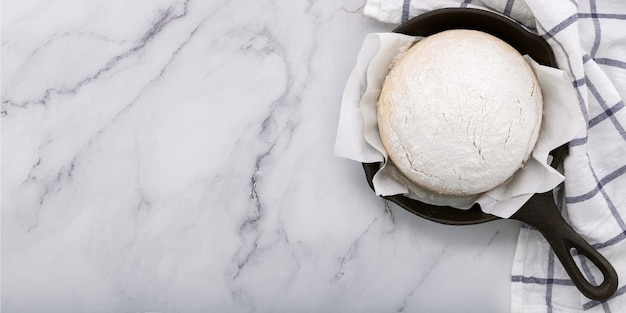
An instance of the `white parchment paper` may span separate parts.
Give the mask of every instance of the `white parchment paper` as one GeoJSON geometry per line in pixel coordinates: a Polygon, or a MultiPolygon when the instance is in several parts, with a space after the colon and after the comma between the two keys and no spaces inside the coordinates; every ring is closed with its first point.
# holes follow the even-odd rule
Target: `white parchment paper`
{"type": "Polygon", "coordinates": [[[561,70],[540,65],[529,57],[524,56],[535,72],[541,87],[544,103],[542,123],[538,140],[531,156],[523,168],[517,171],[511,179],[496,188],[479,195],[463,197],[442,196],[423,189],[406,179],[389,160],[379,135],[376,115],[378,99],[383,82],[389,70],[397,58],[421,38],[393,33],[373,33],[366,37],[344,91],[335,146],[335,154],[359,162],[383,162],[383,166],[374,177],[373,182],[376,194],[382,196],[401,194],[430,204],[445,205],[461,209],[468,209],[474,203],[479,203],[483,211],[506,219],[516,212],[533,194],[545,192],[554,188],[564,180],[563,176],[549,165],[549,152],[573,139],[577,131],[577,121],[582,118],[576,97],[571,88],[571,78],[561,70]]]}

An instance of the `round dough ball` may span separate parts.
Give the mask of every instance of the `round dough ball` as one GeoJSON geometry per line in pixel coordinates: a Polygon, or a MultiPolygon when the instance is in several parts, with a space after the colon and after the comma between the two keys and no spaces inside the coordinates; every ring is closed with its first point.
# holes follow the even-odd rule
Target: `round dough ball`
{"type": "Polygon", "coordinates": [[[378,105],[378,120],[380,135],[390,159],[407,178],[419,186],[443,195],[475,195],[489,190],[507,181],[527,160],[536,143],[541,123],[543,101],[540,88],[532,68],[514,48],[494,36],[475,30],[450,30],[432,35],[418,42],[402,55],[390,71],[383,84],[378,105]]]}

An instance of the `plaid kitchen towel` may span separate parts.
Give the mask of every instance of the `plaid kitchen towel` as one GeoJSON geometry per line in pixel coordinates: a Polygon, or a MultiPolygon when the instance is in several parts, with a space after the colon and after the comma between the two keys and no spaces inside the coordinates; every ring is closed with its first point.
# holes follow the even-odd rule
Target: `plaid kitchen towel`
{"type": "MultiPolygon", "coordinates": [[[[446,7],[471,7],[487,9],[507,15],[548,41],[555,54],[559,67],[571,75],[571,88],[575,91],[584,120],[578,121],[580,125],[577,137],[569,143],[569,155],[564,163],[566,180],[563,187],[557,193],[558,205],[574,229],[611,262],[621,278],[616,295],[604,302],[593,301],[581,295],[575,287],[541,234],[529,227],[522,227],[512,269],[511,306],[513,312],[626,312],[626,206],[626,112],[623,99],[626,95],[626,3],[622,0],[459,0],[368,0],[363,13],[386,23],[398,24],[424,12],[446,7]]],[[[577,257],[580,266],[591,282],[603,279],[583,258],[577,257]]]]}

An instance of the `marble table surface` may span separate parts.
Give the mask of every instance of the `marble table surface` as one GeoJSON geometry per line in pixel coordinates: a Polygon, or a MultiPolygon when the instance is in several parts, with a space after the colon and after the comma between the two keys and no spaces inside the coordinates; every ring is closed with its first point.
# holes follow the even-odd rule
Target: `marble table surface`
{"type": "Polygon", "coordinates": [[[464,227],[446,226],[423,220],[372,194],[359,164],[332,155],[342,92],[363,39],[367,33],[390,31],[393,27],[362,16],[363,0],[321,1],[266,0],[262,1],[173,0],[133,1],[6,0],[2,2],[2,225],[2,312],[508,312],[511,263],[519,230],[517,221],[500,221],[464,227]]]}

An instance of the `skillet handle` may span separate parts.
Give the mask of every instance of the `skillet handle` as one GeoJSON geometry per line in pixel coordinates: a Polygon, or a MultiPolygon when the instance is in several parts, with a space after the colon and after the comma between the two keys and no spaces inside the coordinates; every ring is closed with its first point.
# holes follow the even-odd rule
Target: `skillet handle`
{"type": "Polygon", "coordinates": [[[548,242],[573,282],[583,295],[591,299],[601,301],[606,300],[614,294],[618,285],[618,277],[614,268],[604,257],[570,227],[563,218],[554,203],[552,191],[540,194],[536,194],[514,214],[511,218],[522,221],[534,227],[541,232],[548,242]],[[596,286],[587,280],[575,262],[570,252],[572,248],[589,259],[601,272],[604,278],[602,283],[596,286]]]}

